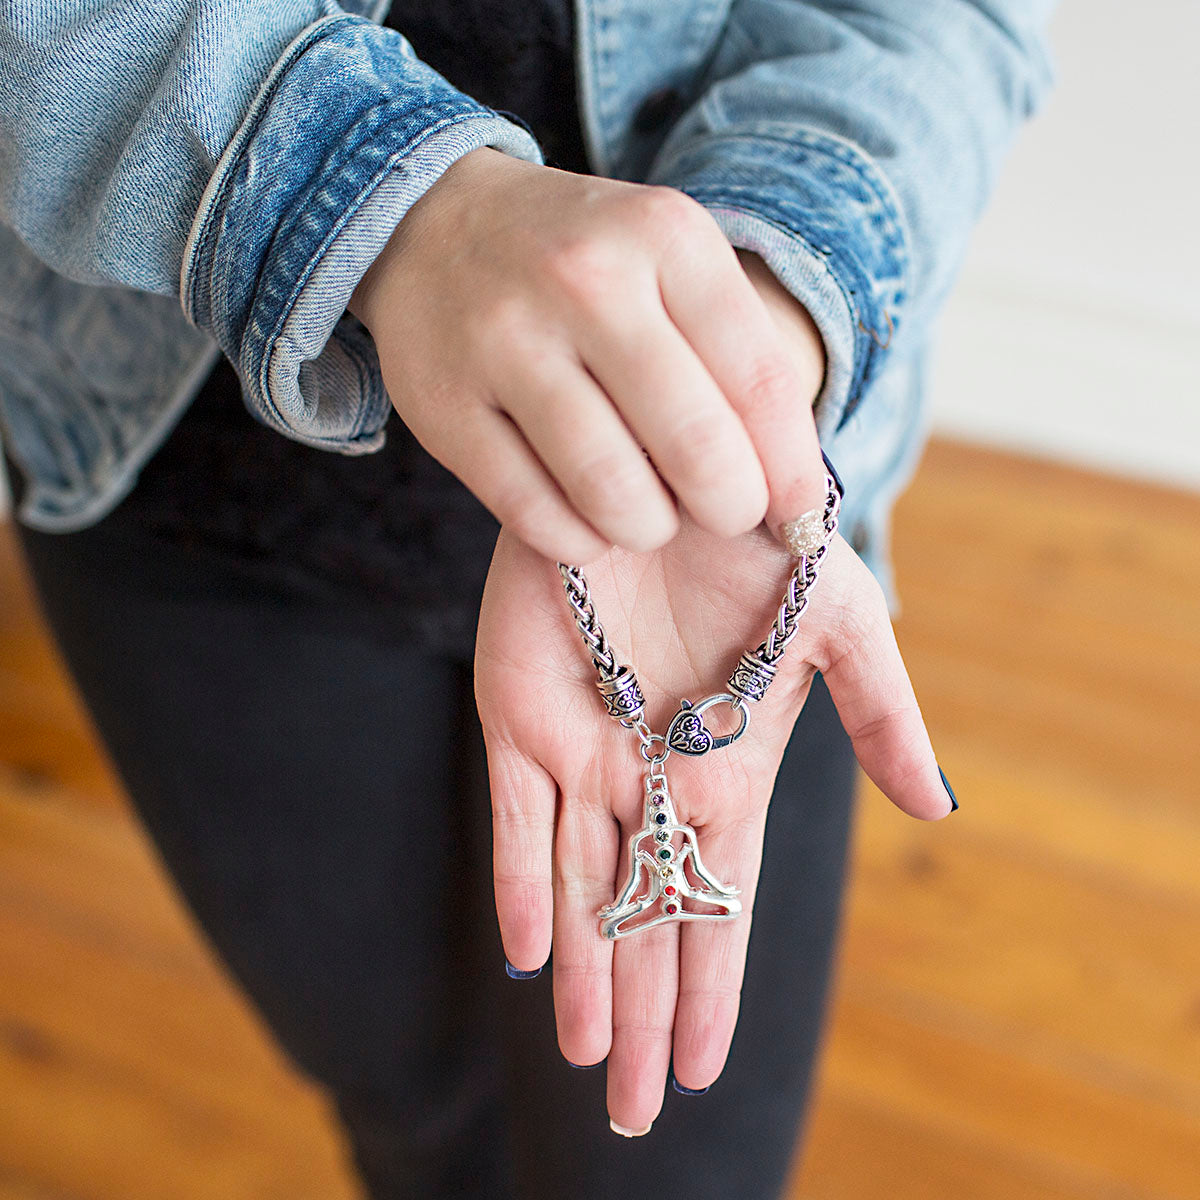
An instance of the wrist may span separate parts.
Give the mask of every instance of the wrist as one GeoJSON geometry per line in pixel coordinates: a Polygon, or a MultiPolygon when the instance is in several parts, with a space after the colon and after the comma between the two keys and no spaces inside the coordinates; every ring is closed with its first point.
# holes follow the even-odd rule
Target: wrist
{"type": "Polygon", "coordinates": [[[421,209],[421,218],[431,206],[443,203],[461,188],[473,186],[470,181],[480,171],[520,161],[493,146],[479,146],[469,151],[450,164],[424,194],[412,206],[399,222],[388,241],[362,277],[347,304],[347,311],[360,320],[369,330],[373,330],[379,307],[383,281],[394,259],[398,257],[401,242],[412,224],[412,215],[421,209]]]}

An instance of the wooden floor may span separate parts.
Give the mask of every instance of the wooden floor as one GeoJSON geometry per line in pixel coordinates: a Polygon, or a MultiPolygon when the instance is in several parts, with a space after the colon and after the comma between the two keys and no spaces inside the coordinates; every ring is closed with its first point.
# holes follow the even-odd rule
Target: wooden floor
{"type": "MultiPolygon", "coordinates": [[[[896,517],[897,566],[905,606],[898,633],[939,754],[963,807],[942,824],[916,823],[864,788],[832,1021],[807,1143],[791,1184],[793,1200],[1200,1200],[1200,499],[947,444],[935,443],[896,517]]],[[[0,540],[0,1200],[342,1200],[359,1195],[325,1096],[293,1075],[198,939],[103,764],[33,614],[7,530],[0,540]]]]}

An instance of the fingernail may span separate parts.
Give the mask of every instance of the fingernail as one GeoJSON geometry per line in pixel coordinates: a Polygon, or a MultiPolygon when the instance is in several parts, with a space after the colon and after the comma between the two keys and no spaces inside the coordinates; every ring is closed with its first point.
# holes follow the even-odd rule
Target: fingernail
{"type": "Polygon", "coordinates": [[[939,765],[939,773],[944,786],[952,802],[952,811],[956,811],[959,807],[955,794],[944,772],[939,765]]]}
{"type": "Polygon", "coordinates": [[[593,1069],[602,1065],[604,1060],[593,1064],[576,1064],[567,1060],[566,1060],[570,1066],[576,1069],[593,1069]]]}
{"type": "Polygon", "coordinates": [[[519,970],[512,965],[506,958],[506,969],[507,973],[511,978],[518,979],[530,979],[535,977],[540,974],[542,968],[540,967],[530,971],[519,970]]]}
{"type": "Polygon", "coordinates": [[[824,464],[829,473],[833,479],[837,490],[840,496],[844,498],[844,486],[836,470],[823,448],[821,453],[824,464]]]}
{"type": "Polygon", "coordinates": [[[648,1124],[645,1128],[638,1130],[627,1128],[620,1125],[610,1118],[610,1126],[613,1131],[625,1137],[634,1137],[643,1136],[651,1130],[652,1124],[648,1124]]]}
{"type": "Polygon", "coordinates": [[[701,1089],[691,1089],[682,1085],[672,1076],[672,1085],[677,1092],[686,1095],[702,1095],[706,1093],[711,1085],[705,1087],[701,1089]]]}

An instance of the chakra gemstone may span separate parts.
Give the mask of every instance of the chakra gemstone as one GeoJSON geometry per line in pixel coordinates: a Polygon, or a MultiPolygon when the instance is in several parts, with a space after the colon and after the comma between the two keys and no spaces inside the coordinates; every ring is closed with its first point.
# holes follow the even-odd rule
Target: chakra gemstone
{"type": "Polygon", "coordinates": [[[661,825],[666,824],[667,820],[667,815],[663,812],[659,812],[654,815],[655,822],[661,825]]]}
{"type": "Polygon", "coordinates": [[[667,914],[673,914],[678,911],[678,904],[673,902],[672,903],[668,903],[665,907],[667,914]]]}
{"type": "Polygon", "coordinates": [[[658,807],[664,804],[664,796],[660,793],[653,793],[650,798],[651,806],[658,807]]]}
{"type": "Polygon", "coordinates": [[[672,852],[671,848],[667,846],[664,846],[658,850],[658,855],[660,859],[670,859],[672,856],[672,852]]]}
{"type": "Polygon", "coordinates": [[[670,832],[664,829],[660,829],[655,832],[655,839],[660,842],[664,842],[668,841],[671,835],[670,832]]]}
{"type": "Polygon", "coordinates": [[[676,892],[676,888],[672,885],[667,885],[664,889],[665,894],[669,896],[673,896],[676,892]]]}

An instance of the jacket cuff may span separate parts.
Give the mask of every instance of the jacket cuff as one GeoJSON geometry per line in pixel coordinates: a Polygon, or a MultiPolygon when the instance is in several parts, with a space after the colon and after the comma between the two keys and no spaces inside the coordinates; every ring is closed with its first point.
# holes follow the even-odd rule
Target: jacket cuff
{"type": "Polygon", "coordinates": [[[182,261],[181,300],[188,319],[210,332],[238,370],[247,406],[261,421],[299,442],[354,454],[378,449],[390,408],[370,336],[345,310],[353,291],[404,215],[456,159],[484,144],[541,164],[541,148],[527,130],[453,88],[441,75],[415,57],[410,44],[396,31],[350,16],[334,16],[312,25],[285,51],[221,159],[201,201],[182,261]]]}
{"type": "Polygon", "coordinates": [[[655,161],[646,182],[676,187],[704,205],[734,245],[758,253],[783,285],[808,310],[825,341],[827,374],[814,409],[819,433],[826,439],[845,426],[861,401],[867,385],[882,369],[901,323],[906,293],[910,246],[896,197],[877,166],[853,143],[816,131],[775,122],[770,132],[701,135],[690,138],[655,161]]]}

